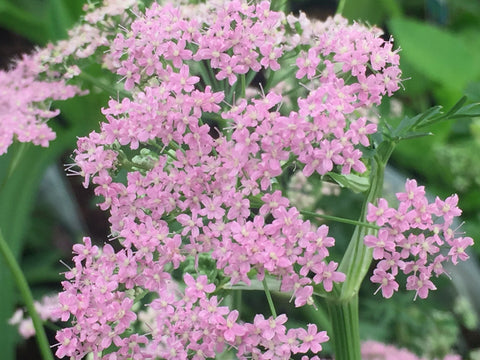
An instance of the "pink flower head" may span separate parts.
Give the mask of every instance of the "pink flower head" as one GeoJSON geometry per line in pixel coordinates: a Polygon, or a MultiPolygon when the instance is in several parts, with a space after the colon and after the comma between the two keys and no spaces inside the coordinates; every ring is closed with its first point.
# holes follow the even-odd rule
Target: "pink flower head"
{"type": "Polygon", "coordinates": [[[400,268],[405,274],[414,273],[407,278],[407,289],[416,291],[416,295],[425,298],[430,290],[436,290],[435,285],[429,280],[433,271],[437,276],[444,273],[443,262],[449,260],[454,264],[458,264],[458,259],[464,261],[468,259],[466,249],[474,243],[470,237],[457,237],[454,231],[450,227],[456,217],[461,214],[461,210],[457,207],[458,195],[451,196],[444,201],[437,197],[434,203],[429,203],[423,186],[418,186],[415,180],[407,180],[405,186],[405,192],[396,194],[399,201],[398,209],[390,208],[384,199],[378,199],[378,207],[368,204],[367,221],[376,222],[381,228],[377,235],[367,235],[364,239],[366,246],[373,248],[373,258],[381,260],[377,265],[372,281],[382,284],[382,293],[390,296],[399,285],[393,280],[400,268]],[[442,248],[446,248],[448,252],[447,256],[438,255],[442,248]]]}
{"type": "Polygon", "coordinates": [[[310,351],[314,353],[318,353],[323,349],[321,344],[329,340],[326,331],[318,332],[316,324],[308,324],[307,330],[299,329],[298,339],[303,343],[299,346],[298,351],[304,353],[310,351]]]}
{"type": "Polygon", "coordinates": [[[367,246],[373,248],[373,259],[380,259],[384,258],[385,251],[392,253],[395,249],[395,244],[390,235],[388,231],[382,228],[379,232],[378,236],[369,235],[365,236],[364,241],[367,246]]]}
{"type": "Polygon", "coordinates": [[[375,222],[379,226],[383,226],[394,214],[396,210],[389,208],[388,203],[385,199],[381,198],[378,201],[378,206],[375,206],[369,202],[368,206],[367,217],[367,221],[371,222],[375,222]]]}
{"type": "Polygon", "coordinates": [[[451,258],[452,263],[456,265],[458,263],[458,259],[463,260],[461,261],[466,261],[469,257],[465,250],[474,243],[472,238],[468,237],[460,237],[454,239],[451,245],[453,245],[452,246],[448,254],[451,258]]]}
{"type": "Polygon", "coordinates": [[[370,279],[373,283],[377,283],[381,285],[380,286],[375,293],[382,289],[382,295],[386,298],[390,298],[393,294],[394,291],[398,291],[399,286],[392,274],[380,269],[375,269],[373,275],[370,279]]]}
{"type": "MultiPolygon", "coordinates": [[[[236,0],[189,5],[153,2],[146,10],[136,8],[133,0],[127,1],[134,8],[125,13],[125,5],[110,5],[88,17],[90,27],[79,30],[83,36],[92,36],[91,27],[109,51],[100,54],[105,60],[104,66],[119,76],[129,96],[110,102],[103,112],[105,120],[98,130],[79,140],[74,159],[87,187],[91,183],[97,196],[104,198],[99,208],[109,213],[110,229],[120,244],[97,249],[88,241],[75,247],[75,267],[67,273],[58,313],[66,321],[72,316],[74,323],[68,333],[59,333],[59,355],[80,358],[87,352],[99,353],[108,348],[107,359],[123,358],[206,359],[230,349],[236,358],[288,359],[298,352],[318,352],[328,337],[314,325],[286,331],[287,315],[267,319],[257,314],[252,324],[239,321],[239,312],[220,305],[211,271],[221,274],[220,286],[273,278],[280,283],[280,291],[292,293],[296,306],[311,305],[314,286],[322,283],[326,291],[332,291],[335,282],[346,281],[335,262],[326,260],[335,240],[328,236],[328,228],[306,221],[280,190],[284,175],[296,166],[308,177],[314,174],[365,172],[364,148],[372,146],[370,136],[377,131],[376,125],[357,115],[395,90],[399,83],[398,56],[375,30],[337,18],[315,27],[305,16],[287,18],[272,9],[269,0],[252,3],[236,0]],[[290,96],[297,84],[281,82],[275,71],[292,66],[303,97],[290,96]],[[268,90],[253,88],[255,74],[262,70],[275,81],[267,81],[268,90]],[[145,336],[125,332],[136,318],[150,327],[145,336]],[[138,293],[154,299],[139,311],[133,305],[133,296],[138,293]],[[173,281],[171,270],[183,271],[183,285],[173,281]],[[121,19],[124,30],[119,35],[110,32],[121,19]],[[94,21],[111,24],[100,31],[94,21]],[[131,17],[121,15],[130,12],[139,16],[131,17]],[[297,33],[285,31],[301,27],[297,33]],[[285,105],[292,110],[285,116],[285,105]]],[[[409,256],[431,257],[441,241],[454,242],[455,235],[446,224],[433,229],[432,208],[423,200],[403,206],[401,210],[390,209],[381,199],[370,217],[386,230],[367,239],[384,272],[406,271],[409,256]],[[435,236],[411,239],[408,247],[398,249],[415,222],[415,229],[430,230],[435,236]]],[[[378,281],[387,296],[396,290],[394,280],[387,275],[378,281]]],[[[36,133],[35,141],[45,145],[49,137],[44,127],[36,133]]],[[[22,138],[7,125],[0,139],[22,138]]],[[[461,243],[447,259],[463,259],[461,243]]],[[[429,263],[416,265],[413,275],[418,276],[429,263]]],[[[85,56],[90,50],[83,40],[78,51],[85,56]]],[[[446,219],[454,214],[441,208],[446,219]]],[[[54,114],[34,113],[44,119],[54,114]]],[[[77,57],[65,59],[76,64],[77,57]]],[[[438,271],[442,258],[434,265],[438,271]]]]}
{"type": "Polygon", "coordinates": [[[313,279],[315,283],[322,283],[326,291],[330,292],[333,288],[333,282],[344,282],[347,276],[343,273],[335,271],[339,265],[332,261],[327,264],[323,262],[319,264],[312,269],[315,274],[313,279]]]}
{"type": "Polygon", "coordinates": [[[417,275],[410,275],[407,279],[407,284],[406,286],[407,290],[416,290],[415,299],[418,296],[424,300],[428,295],[429,290],[436,290],[435,286],[430,280],[430,273],[427,271],[422,271],[417,275]]]}
{"type": "Polygon", "coordinates": [[[296,78],[299,79],[303,78],[306,75],[308,79],[312,79],[316,73],[317,67],[320,62],[320,58],[317,53],[315,48],[310,48],[306,54],[302,57],[297,57],[296,64],[299,69],[296,74],[296,78]]]}
{"type": "Polygon", "coordinates": [[[215,289],[215,284],[208,284],[208,280],[205,275],[201,275],[195,280],[188,272],[184,276],[184,281],[186,285],[185,294],[187,296],[192,300],[199,299],[205,299],[207,294],[213,292],[215,289]]]}

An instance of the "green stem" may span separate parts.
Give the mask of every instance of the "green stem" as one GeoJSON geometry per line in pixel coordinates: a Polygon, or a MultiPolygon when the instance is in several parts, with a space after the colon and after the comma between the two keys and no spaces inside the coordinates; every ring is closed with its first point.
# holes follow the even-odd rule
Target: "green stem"
{"type": "Polygon", "coordinates": [[[50,349],[49,343],[44,329],[42,321],[35,308],[34,304],[34,300],[27,282],[21,269],[2,234],[0,229],[0,253],[4,258],[7,265],[11,272],[24,301],[25,305],[33,323],[40,352],[43,360],[52,360],[54,359],[50,349]]]}
{"type": "Polygon", "coordinates": [[[269,69],[267,69],[266,72],[266,76],[267,80],[263,90],[265,92],[265,96],[267,92],[268,94],[268,90],[271,89],[274,79],[276,73],[272,71],[269,69]]]}
{"type": "Polygon", "coordinates": [[[241,87],[240,96],[243,98],[245,98],[246,90],[246,79],[245,74],[240,74],[242,75],[239,75],[241,82],[241,87]]]}
{"type": "Polygon", "coordinates": [[[247,88],[251,83],[255,77],[257,73],[252,70],[251,70],[247,73],[246,78],[246,83],[245,87],[247,88]]]}
{"type": "Polygon", "coordinates": [[[359,323],[358,318],[358,294],[346,301],[347,302],[327,301],[327,306],[331,321],[333,325],[331,335],[333,344],[335,351],[335,360],[361,360],[359,323]]]}
{"type": "Polygon", "coordinates": [[[394,148],[395,142],[385,141],[380,144],[374,157],[371,161],[370,186],[366,193],[358,224],[355,229],[347,249],[337,270],[347,275],[345,282],[335,285],[333,290],[326,298],[327,304],[331,318],[333,342],[336,360],[361,360],[359,332],[358,305],[358,291],[372,261],[372,250],[364,244],[364,236],[371,234],[376,234],[378,230],[362,225],[366,220],[367,211],[369,203],[375,203],[382,193],[385,166],[394,148]]]}
{"type": "Polygon", "coordinates": [[[234,309],[235,309],[240,313],[238,314],[242,314],[242,303],[243,305],[242,298],[242,290],[237,290],[232,292],[232,296],[234,297],[234,309]]]}
{"type": "Polygon", "coordinates": [[[223,91],[227,88],[225,86],[221,86],[219,85],[223,83],[221,81],[217,80],[215,73],[210,64],[210,62],[206,62],[204,65],[207,70],[213,91],[223,91]]]}
{"type": "Polygon", "coordinates": [[[337,222],[365,227],[378,230],[380,227],[376,225],[361,221],[343,218],[324,214],[317,213],[305,210],[298,210],[301,214],[319,218],[327,220],[331,220],[337,222]]]}
{"type": "Polygon", "coordinates": [[[318,297],[314,296],[314,306],[304,306],[298,309],[302,312],[303,317],[310,322],[317,324],[317,327],[327,331],[327,335],[328,334],[332,333],[331,319],[328,312],[328,306],[326,309],[326,303],[323,301],[320,302],[318,297]]]}
{"type": "MultiPolygon", "coordinates": [[[[346,275],[346,281],[338,286],[341,288],[339,300],[344,301],[356,295],[372,261],[372,250],[364,245],[364,237],[367,235],[375,235],[378,230],[358,224],[355,229],[345,254],[343,257],[338,269],[346,275]]],[[[367,209],[369,203],[375,203],[377,198],[381,196],[383,187],[384,171],[385,166],[376,155],[372,161],[372,165],[370,177],[370,186],[366,193],[359,219],[360,223],[366,222],[367,209]]]]}
{"type": "Polygon", "coordinates": [[[271,295],[266,281],[266,277],[265,276],[262,282],[267,299],[272,315],[275,318],[277,318],[277,314],[275,309],[271,295]]]}
{"type": "Polygon", "coordinates": [[[346,2],[346,0],[340,0],[337,8],[336,14],[341,15],[344,9],[346,2]]]}

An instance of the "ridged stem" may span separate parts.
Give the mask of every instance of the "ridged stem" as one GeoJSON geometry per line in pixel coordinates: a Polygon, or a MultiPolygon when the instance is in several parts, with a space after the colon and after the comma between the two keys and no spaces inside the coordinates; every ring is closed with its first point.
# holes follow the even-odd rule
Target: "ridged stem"
{"type": "Polygon", "coordinates": [[[341,302],[327,300],[327,306],[332,325],[332,332],[330,333],[335,351],[335,360],[361,360],[359,324],[358,317],[358,295],[355,295],[347,301],[339,301],[341,302]]]}
{"type": "MultiPolygon", "coordinates": [[[[338,300],[345,301],[357,294],[361,284],[367,272],[372,260],[372,250],[364,245],[364,237],[367,235],[375,235],[378,230],[370,227],[366,227],[362,225],[357,225],[355,229],[345,254],[339,266],[339,271],[343,272],[346,276],[345,282],[340,285],[341,289],[338,300]]],[[[359,219],[359,222],[366,222],[366,217],[369,203],[375,203],[377,198],[381,195],[383,186],[384,172],[384,167],[377,158],[372,161],[372,166],[370,180],[370,186],[366,194],[359,219]]]]}
{"type": "Polygon", "coordinates": [[[388,160],[394,148],[394,143],[386,140],[380,144],[375,155],[371,162],[370,185],[366,193],[358,223],[355,229],[346,252],[339,266],[338,270],[346,275],[345,282],[335,285],[334,290],[327,297],[327,304],[331,318],[332,328],[332,338],[334,346],[336,360],[361,360],[358,309],[358,295],[359,289],[372,261],[372,250],[364,244],[364,236],[375,233],[379,230],[361,225],[366,221],[369,202],[376,204],[377,200],[382,194],[385,168],[388,160]]]}

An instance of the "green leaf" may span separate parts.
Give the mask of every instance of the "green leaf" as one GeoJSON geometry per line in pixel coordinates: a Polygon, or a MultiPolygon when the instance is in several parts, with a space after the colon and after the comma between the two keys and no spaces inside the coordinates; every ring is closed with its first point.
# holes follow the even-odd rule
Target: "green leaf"
{"type": "Polygon", "coordinates": [[[330,172],[326,174],[331,177],[335,182],[341,186],[349,189],[356,193],[364,192],[368,189],[369,185],[369,178],[360,176],[354,174],[350,174],[346,175],[330,172]]]}
{"type": "Polygon", "coordinates": [[[476,102],[480,102],[480,81],[478,82],[474,82],[469,84],[465,90],[465,95],[471,100],[476,102]]]}
{"type": "Polygon", "coordinates": [[[343,16],[353,21],[365,21],[371,24],[379,24],[383,22],[385,18],[395,16],[400,16],[403,10],[396,0],[349,0],[340,2],[345,4],[342,13],[343,16]]]}
{"type": "Polygon", "coordinates": [[[41,17],[37,12],[35,17],[34,13],[28,11],[24,8],[12,4],[8,1],[0,1],[0,26],[23,36],[36,43],[45,43],[48,37],[46,29],[41,17]]]}
{"type": "MultiPolygon", "coordinates": [[[[50,160],[51,151],[36,148],[32,145],[28,144],[23,157],[0,191],[0,227],[13,254],[18,257],[23,245],[22,241],[29,217],[30,212],[41,175],[50,160]]],[[[2,294],[0,298],[0,347],[2,351],[2,359],[14,359],[14,341],[18,337],[7,321],[13,314],[14,306],[18,301],[18,294],[14,285],[11,275],[2,257],[0,260],[0,284],[2,284],[2,294]]],[[[22,144],[14,144],[4,156],[0,157],[0,176],[2,184],[8,173],[9,164],[22,144]]]]}
{"type": "Polygon", "coordinates": [[[433,107],[413,117],[405,116],[397,127],[393,129],[390,128],[386,128],[386,135],[395,141],[397,141],[430,135],[430,132],[418,131],[424,128],[446,120],[469,118],[480,116],[480,103],[476,103],[465,105],[467,101],[467,97],[463,97],[446,112],[442,111],[442,106],[437,106],[433,107]]]}
{"type": "Polygon", "coordinates": [[[0,0],[0,26],[1,26],[25,37],[31,41],[38,44],[44,44],[48,42],[57,40],[66,36],[66,30],[72,26],[75,20],[79,18],[84,0],[55,0],[41,1],[19,0],[0,0]]]}
{"type": "Polygon", "coordinates": [[[451,32],[439,28],[429,24],[423,23],[407,18],[394,18],[389,23],[389,27],[395,39],[399,44],[402,50],[400,54],[402,59],[409,62],[415,70],[427,76],[429,79],[448,87],[462,90],[471,79],[477,78],[480,74],[480,68],[478,64],[480,52],[473,49],[463,42],[451,32]]]}

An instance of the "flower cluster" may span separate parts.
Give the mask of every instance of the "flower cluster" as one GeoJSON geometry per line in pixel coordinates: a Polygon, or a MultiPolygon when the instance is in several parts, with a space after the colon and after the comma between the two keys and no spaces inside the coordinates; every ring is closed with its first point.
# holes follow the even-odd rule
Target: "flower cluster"
{"type": "MultiPolygon", "coordinates": [[[[44,296],[40,301],[35,301],[34,304],[36,310],[42,320],[55,322],[59,320],[59,317],[56,316],[58,305],[58,298],[56,294],[48,296],[44,296]]],[[[9,324],[18,326],[18,330],[20,334],[23,338],[27,338],[31,337],[35,335],[35,331],[32,320],[29,316],[27,316],[23,309],[17,309],[13,315],[9,320],[9,324]]]]}
{"type": "MultiPolygon", "coordinates": [[[[251,324],[240,322],[238,311],[222,306],[217,294],[225,284],[246,286],[273,276],[279,284],[275,290],[289,293],[296,306],[312,304],[314,287],[332,291],[334,283],[345,281],[345,275],[336,271],[338,264],[328,259],[329,248],[335,244],[325,225],[318,227],[302,218],[300,213],[276,187],[277,180],[286,170],[300,166],[305,177],[336,171],[345,174],[365,171],[361,148],[370,146],[368,136],[377,130],[375,124],[355,115],[355,111],[378,103],[381,97],[397,89],[399,80],[398,56],[375,30],[337,18],[321,23],[313,23],[272,11],[267,0],[255,4],[235,0],[192,6],[152,5],[111,42],[107,66],[119,75],[129,96],[111,101],[102,111],[106,118],[99,131],[78,140],[75,161],[86,187],[93,182],[96,195],[102,197],[101,209],[109,212],[112,235],[122,244],[117,251],[109,244],[100,249],[92,245],[89,239],[74,247],[74,268],[68,272],[60,298],[61,320],[73,319],[72,327],[59,331],[57,356],[79,358],[90,352],[97,354],[113,346],[116,350],[104,359],[117,356],[204,359],[230,348],[235,348],[237,358],[288,359],[293,354],[319,351],[328,337],[314,325],[286,331],[286,315],[266,318],[259,313],[251,324]],[[131,334],[126,330],[137,323],[135,307],[141,298],[151,318],[147,335],[131,334]],[[291,98],[276,91],[283,68],[296,80],[290,87],[301,85],[304,96],[291,98]],[[214,270],[202,268],[200,259],[204,253],[212,260],[214,270]],[[191,259],[195,263],[193,276],[183,268],[191,259]],[[267,78],[259,85],[251,83],[258,72],[267,78]],[[281,107],[288,101],[292,108],[286,113],[281,107]],[[291,29],[299,27],[303,36],[296,36],[291,29]],[[184,274],[174,280],[172,270],[184,274]],[[353,52],[351,60],[344,57],[348,52],[353,52]]],[[[102,19],[103,10],[93,18],[102,19]]]]}
{"type": "Polygon", "coordinates": [[[24,55],[10,71],[0,71],[0,155],[6,153],[9,146],[16,140],[20,142],[30,142],[36,145],[47,147],[50,141],[55,139],[55,134],[51,128],[46,125],[47,120],[58,115],[59,110],[49,110],[50,102],[54,100],[65,100],[79,94],[80,90],[75,86],[67,85],[64,79],[43,81],[38,78],[39,74],[43,72],[35,56],[24,55]]]}
{"type": "Polygon", "coordinates": [[[453,227],[455,218],[461,214],[461,210],[457,207],[458,195],[453,195],[444,200],[437,197],[434,202],[429,203],[423,186],[418,186],[416,180],[407,180],[404,192],[396,194],[399,204],[398,209],[390,208],[386,200],[380,197],[377,206],[369,204],[368,209],[367,220],[375,223],[381,227],[377,235],[367,235],[364,240],[367,246],[373,248],[373,257],[379,261],[371,278],[372,282],[380,284],[383,296],[389,298],[399,286],[395,279],[400,270],[408,276],[406,286],[407,290],[413,290],[421,298],[427,298],[429,290],[437,289],[431,280],[433,275],[438,276],[445,273],[443,262],[449,261],[456,265],[459,260],[465,261],[468,257],[466,251],[469,246],[473,245],[473,239],[469,237],[459,236],[453,227]]]}
{"type": "Polygon", "coordinates": [[[101,249],[91,244],[90,238],[84,238],[84,243],[74,246],[74,267],[66,273],[65,291],[60,294],[57,316],[66,321],[72,314],[75,318],[75,327],[60,330],[57,334],[59,345],[56,355],[61,358],[65,356],[80,359],[88,353],[99,354],[113,344],[118,348],[114,354],[106,355],[102,359],[134,358],[143,359],[159,358],[172,359],[199,359],[212,358],[231,347],[236,347],[237,358],[290,359],[291,354],[321,351],[321,344],[329,339],[325,332],[317,330],[316,325],[310,324],[307,329],[286,329],[287,315],[266,318],[262,315],[256,315],[252,323],[239,322],[239,312],[221,305],[221,300],[213,293],[217,287],[203,275],[195,277],[187,273],[183,276],[185,287],[182,291],[168,272],[163,271],[161,261],[152,263],[147,268],[140,265],[146,261],[139,253],[124,249],[116,253],[111,245],[107,244],[101,249]],[[149,303],[148,311],[139,313],[140,320],[149,328],[151,335],[128,334],[127,329],[135,324],[137,316],[131,307],[140,288],[145,292],[153,292],[159,295],[149,303]],[[137,270],[142,267],[141,273],[137,270]]]}
{"type": "MultiPolygon", "coordinates": [[[[419,357],[413,353],[405,349],[400,348],[400,349],[392,345],[388,345],[378,342],[371,340],[362,343],[361,351],[363,360],[427,360],[423,357],[419,357]]],[[[443,360],[459,360],[462,358],[458,355],[450,354],[443,357],[443,360]]]]}
{"type": "MultiPolygon", "coordinates": [[[[21,142],[28,142],[45,147],[56,137],[55,132],[47,125],[47,121],[61,113],[58,109],[50,109],[51,102],[57,100],[65,100],[78,95],[86,94],[78,80],[71,81],[80,75],[82,71],[78,64],[90,57],[99,53],[98,49],[109,45],[116,33],[112,31],[110,24],[113,17],[123,17],[126,8],[134,7],[135,0],[110,1],[105,1],[104,6],[92,9],[84,17],[81,23],[69,31],[68,39],[62,40],[55,44],[49,44],[43,48],[37,49],[30,55],[25,55],[14,63],[9,71],[0,71],[0,155],[5,153],[14,140],[21,142]]],[[[106,68],[110,65],[109,54],[102,54],[100,61],[106,68]]],[[[121,23],[128,24],[130,19],[121,18],[121,23]]]]}

